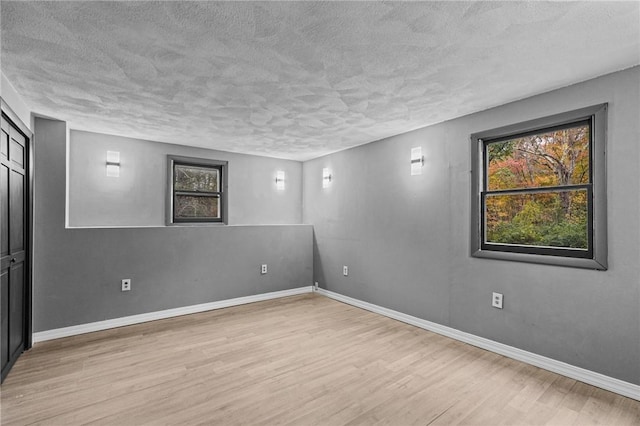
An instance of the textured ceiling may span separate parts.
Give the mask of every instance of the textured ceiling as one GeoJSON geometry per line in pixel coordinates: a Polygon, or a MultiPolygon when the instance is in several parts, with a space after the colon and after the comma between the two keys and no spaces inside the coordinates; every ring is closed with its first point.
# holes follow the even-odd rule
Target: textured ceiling
{"type": "Polygon", "coordinates": [[[70,128],[239,152],[303,160],[425,126],[625,68],[640,64],[640,2],[328,2],[13,2],[1,0],[1,63],[2,71],[35,112],[69,121],[70,128]]]}

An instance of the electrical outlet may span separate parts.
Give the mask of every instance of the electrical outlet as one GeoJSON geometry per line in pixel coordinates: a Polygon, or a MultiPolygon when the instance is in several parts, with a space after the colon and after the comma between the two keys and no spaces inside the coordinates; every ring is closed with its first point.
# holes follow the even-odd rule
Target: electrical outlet
{"type": "Polygon", "coordinates": [[[503,309],[503,294],[499,293],[493,292],[492,297],[492,306],[499,309],[503,309]]]}
{"type": "Polygon", "coordinates": [[[317,291],[318,291],[319,285],[317,281],[315,282],[314,283],[314,290],[317,291]]]}
{"type": "Polygon", "coordinates": [[[131,279],[122,279],[121,282],[121,291],[130,291],[131,289],[131,279]]]}
{"type": "Polygon", "coordinates": [[[261,274],[267,274],[267,264],[262,264],[261,267],[261,274]]]}
{"type": "Polygon", "coordinates": [[[343,266],[343,274],[344,276],[348,276],[348,266],[343,266]]]}

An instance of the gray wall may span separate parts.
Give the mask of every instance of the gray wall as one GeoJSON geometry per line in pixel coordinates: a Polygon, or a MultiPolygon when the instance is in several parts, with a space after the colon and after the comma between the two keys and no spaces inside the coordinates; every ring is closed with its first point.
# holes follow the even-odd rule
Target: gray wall
{"type": "Polygon", "coordinates": [[[306,162],[303,166],[303,221],[314,225],[314,278],[324,288],[633,383],[640,384],[640,209],[640,148],[640,66],[531,98],[306,162]],[[608,165],[608,200],[609,270],[604,272],[470,257],[470,134],[489,129],[605,102],[609,102],[608,165]],[[422,176],[409,176],[410,148],[422,146],[426,161],[422,176]],[[330,188],[322,190],[321,177],[323,166],[332,169],[333,179],[330,188]],[[504,293],[504,310],[491,308],[492,291],[504,293]],[[342,264],[350,267],[348,277],[342,276],[342,264]]]}
{"type": "MultiPolygon", "coordinates": [[[[314,277],[325,288],[640,385],[640,251],[639,130],[640,69],[639,67],[304,163],[302,167],[304,225],[179,227],[112,229],[65,229],[65,160],[66,124],[41,118],[35,121],[36,188],[34,290],[34,332],[153,311],[308,285],[314,277]],[[608,173],[609,270],[604,272],[473,258],[469,257],[470,133],[604,102],[609,102],[608,173]],[[422,176],[409,176],[409,151],[413,146],[422,146],[427,161],[422,176]],[[492,290],[505,294],[505,310],[496,310],[489,305],[492,290]],[[321,167],[331,167],[334,178],[330,189],[321,189],[321,167]],[[119,292],[120,278],[133,278],[133,289],[129,294],[119,292]],[[259,276],[259,263],[269,263],[269,275],[259,276]],[[342,264],[351,267],[348,278],[341,275],[342,264]]],[[[249,194],[246,199],[235,200],[236,223],[259,221],[252,211],[259,196],[249,194]]],[[[272,171],[271,160],[247,158],[245,164],[263,166],[266,172],[272,171]]],[[[262,176],[254,175],[244,187],[260,187],[262,176]]],[[[287,210],[293,223],[300,213],[287,210]]]]}
{"type": "MultiPolygon", "coordinates": [[[[65,229],[65,174],[67,129],[64,122],[36,118],[35,123],[35,169],[34,328],[35,332],[125,316],[311,285],[312,281],[312,227],[303,225],[163,227],[153,228],[65,229]],[[132,290],[126,294],[120,291],[121,278],[132,278],[132,290]],[[269,264],[269,274],[260,276],[261,263],[269,264]]],[[[262,196],[239,190],[253,186],[261,188],[263,177],[256,170],[271,171],[273,165],[291,167],[291,173],[295,173],[295,164],[252,157],[235,156],[231,160],[239,177],[229,214],[235,214],[235,221],[257,222],[259,217],[252,213],[261,209],[262,196]]],[[[267,208],[270,220],[286,218],[294,222],[300,217],[300,204],[294,183],[291,198],[283,201],[287,208],[280,205],[267,208]]],[[[158,144],[182,155],[203,154],[205,150],[180,149],[170,145],[158,144]]],[[[136,170],[136,179],[143,180],[155,177],[142,175],[145,165],[136,170]]],[[[84,134],[102,141],[112,139],[103,135],[84,134]]],[[[163,201],[160,210],[164,213],[164,193],[156,191],[156,196],[163,201]]],[[[123,189],[117,194],[130,199],[130,192],[123,189]]]]}
{"type": "Polygon", "coordinates": [[[165,203],[167,175],[167,154],[228,161],[228,181],[229,224],[301,224],[301,209],[302,187],[301,172],[302,166],[300,162],[209,150],[80,131],[71,130],[69,145],[69,227],[129,226],[165,226],[165,203]],[[106,151],[120,151],[121,169],[119,178],[107,177],[105,171],[106,151]],[[286,172],[286,190],[276,190],[275,175],[278,169],[286,172]]]}

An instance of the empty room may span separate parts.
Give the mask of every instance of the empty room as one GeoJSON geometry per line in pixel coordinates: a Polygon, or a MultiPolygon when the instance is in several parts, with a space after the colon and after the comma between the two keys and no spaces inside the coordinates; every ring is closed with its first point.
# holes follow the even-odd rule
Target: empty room
{"type": "Polygon", "coordinates": [[[640,419],[640,1],[421,1],[1,1],[0,277],[1,352],[0,425],[375,425],[639,425],[640,419]]]}

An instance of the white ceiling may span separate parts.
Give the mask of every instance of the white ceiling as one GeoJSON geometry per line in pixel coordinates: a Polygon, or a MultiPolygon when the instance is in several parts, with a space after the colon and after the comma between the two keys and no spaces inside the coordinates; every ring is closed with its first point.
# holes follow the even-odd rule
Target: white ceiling
{"type": "Polygon", "coordinates": [[[250,2],[14,2],[1,0],[1,66],[4,74],[35,112],[68,121],[71,128],[195,146],[299,160],[305,160],[495,106],[639,64],[640,60],[640,2],[250,2]]]}

